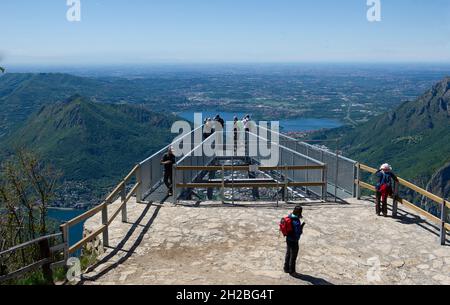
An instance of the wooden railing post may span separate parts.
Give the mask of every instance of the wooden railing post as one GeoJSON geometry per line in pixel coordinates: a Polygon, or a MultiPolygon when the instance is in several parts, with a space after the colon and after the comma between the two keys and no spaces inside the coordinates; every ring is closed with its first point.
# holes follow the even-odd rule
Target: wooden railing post
{"type": "Polygon", "coordinates": [[[40,260],[47,259],[49,260],[43,265],[42,264],[42,269],[44,278],[47,283],[52,285],[54,284],[53,279],[53,273],[51,267],[50,268],[51,262],[51,256],[49,244],[49,240],[48,239],[44,239],[44,240],[39,241],[38,246],[39,244],[40,260]]]}
{"type": "Polygon", "coordinates": [[[62,224],[64,225],[61,225],[60,229],[62,233],[64,246],[64,255],[65,267],[67,266],[67,262],[69,258],[69,236],[69,228],[67,224],[62,224]]]}
{"type": "Polygon", "coordinates": [[[109,247],[109,237],[108,214],[108,202],[105,202],[102,209],[102,224],[106,226],[102,233],[103,235],[103,246],[105,247],[109,247]]]}
{"type": "Polygon", "coordinates": [[[123,203],[122,211],[121,212],[122,218],[122,222],[125,223],[127,222],[127,204],[125,203],[126,199],[126,183],[124,180],[124,183],[121,189],[121,203],[123,203]]]}
{"type": "Polygon", "coordinates": [[[398,182],[395,183],[395,188],[394,192],[393,201],[392,214],[394,218],[396,218],[398,213],[398,195],[399,191],[398,182]]]}
{"type": "Polygon", "coordinates": [[[445,245],[446,243],[446,229],[445,225],[446,221],[446,201],[444,196],[441,208],[441,224],[440,235],[441,245],[445,245]]]}

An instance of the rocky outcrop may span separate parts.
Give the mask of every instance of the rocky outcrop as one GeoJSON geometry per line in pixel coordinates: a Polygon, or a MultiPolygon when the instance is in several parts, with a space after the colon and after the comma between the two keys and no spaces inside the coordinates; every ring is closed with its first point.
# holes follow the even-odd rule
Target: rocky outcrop
{"type": "Polygon", "coordinates": [[[450,196],[450,162],[449,162],[437,171],[432,177],[430,181],[427,186],[427,190],[441,197],[449,198],[450,196]]]}

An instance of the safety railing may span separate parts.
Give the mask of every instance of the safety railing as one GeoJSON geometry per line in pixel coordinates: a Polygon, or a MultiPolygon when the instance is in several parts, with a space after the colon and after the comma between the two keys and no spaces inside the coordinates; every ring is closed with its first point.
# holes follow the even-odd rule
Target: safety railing
{"type": "Polygon", "coordinates": [[[264,130],[270,140],[274,133],[279,139],[280,145],[293,150],[304,155],[327,164],[327,178],[329,190],[330,193],[334,193],[334,198],[350,196],[355,197],[356,195],[356,188],[354,182],[356,175],[355,166],[357,162],[343,156],[337,151],[333,152],[329,150],[322,148],[288,136],[284,134],[275,132],[263,126],[258,126],[259,129],[264,130]]]}
{"type": "Polygon", "coordinates": [[[27,273],[41,269],[45,279],[50,283],[53,282],[53,269],[65,265],[65,260],[59,260],[55,255],[63,252],[65,245],[64,243],[56,244],[51,247],[51,240],[56,240],[62,237],[62,233],[58,233],[41,237],[21,244],[4,251],[0,252],[0,283],[3,282],[16,279],[27,273]],[[35,258],[35,261],[25,266],[23,266],[16,270],[7,270],[7,265],[4,263],[8,261],[7,256],[11,257],[15,253],[27,249],[32,249],[37,245],[38,254],[35,258]]]}
{"type": "Polygon", "coordinates": [[[181,136],[177,138],[170,144],[165,147],[153,155],[143,161],[139,163],[140,170],[138,179],[141,183],[137,191],[137,201],[142,202],[148,195],[162,184],[163,178],[163,168],[160,163],[161,160],[164,154],[167,153],[168,148],[172,146],[179,146],[183,143],[189,138],[191,146],[188,150],[189,151],[203,141],[201,139],[203,126],[199,126],[189,133],[185,135],[181,136]],[[200,140],[196,139],[200,136],[200,140]]]}
{"type": "MultiPolygon", "coordinates": [[[[396,194],[393,197],[393,214],[396,218],[398,209],[398,203],[400,203],[426,218],[427,219],[432,222],[439,225],[440,229],[440,241],[443,246],[446,241],[446,231],[450,229],[450,225],[447,221],[447,210],[450,206],[450,202],[424,189],[419,187],[404,179],[398,177],[399,185],[407,188],[436,203],[440,206],[440,218],[430,213],[396,194]]],[[[361,188],[376,192],[376,188],[369,183],[363,181],[362,176],[362,172],[366,172],[374,175],[377,171],[376,169],[357,162],[356,167],[357,177],[354,184],[357,186],[357,198],[361,199],[361,188]]]]}
{"type": "Polygon", "coordinates": [[[223,193],[225,188],[284,188],[301,187],[325,200],[327,193],[327,165],[321,162],[280,145],[275,142],[268,143],[268,140],[254,133],[248,132],[245,146],[250,146],[254,143],[253,155],[251,149],[242,149],[243,154],[236,153],[240,145],[231,140],[230,133],[224,132],[220,135],[213,135],[183,157],[173,168],[174,200],[176,201],[179,195],[187,189],[193,189],[198,188],[209,189],[213,188],[218,189],[223,193]],[[275,172],[283,182],[275,181],[256,179],[254,183],[251,179],[244,182],[242,180],[226,179],[223,173],[227,171],[237,172],[241,171],[249,172],[271,173],[275,172]],[[243,157],[251,164],[242,166],[230,165],[209,165],[213,160],[224,157],[229,161],[235,158],[243,157]],[[268,156],[261,154],[261,146],[270,147],[271,151],[278,154],[277,164],[270,166],[265,166],[263,160],[268,156]],[[216,171],[222,171],[221,180],[213,182],[197,181],[197,178],[216,171]],[[216,145],[221,148],[215,151],[209,157],[205,157],[204,149],[216,145]],[[229,141],[224,141],[226,137],[229,141]]]}
{"type": "Polygon", "coordinates": [[[121,214],[122,222],[127,222],[127,204],[131,197],[137,193],[137,189],[140,187],[139,174],[140,166],[136,165],[130,172],[116,187],[106,198],[101,204],[93,208],[61,225],[65,247],[64,252],[66,260],[73,254],[89,242],[95,239],[98,235],[102,234],[103,238],[103,245],[108,248],[109,244],[109,227],[118,215],[121,214]],[[101,213],[102,224],[93,232],[84,237],[73,245],[70,247],[70,239],[69,232],[71,227],[90,218],[99,213],[101,213]],[[108,206],[115,201],[120,196],[120,203],[110,216],[108,216],[108,206]],[[127,185],[133,177],[136,177],[136,182],[127,193],[127,185]]]}

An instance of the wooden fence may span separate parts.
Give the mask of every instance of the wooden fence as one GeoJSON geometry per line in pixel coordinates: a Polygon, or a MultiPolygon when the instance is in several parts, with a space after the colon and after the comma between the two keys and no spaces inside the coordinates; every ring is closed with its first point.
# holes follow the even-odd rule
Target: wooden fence
{"type": "Polygon", "coordinates": [[[136,182],[128,193],[126,193],[126,188],[128,183],[135,174],[138,177],[138,171],[140,170],[140,166],[136,165],[130,172],[116,187],[106,198],[104,202],[90,210],[61,225],[61,228],[66,245],[70,244],[69,228],[101,212],[102,216],[102,224],[93,232],[87,236],[84,237],[75,244],[69,247],[67,246],[65,250],[65,257],[66,259],[89,242],[95,239],[98,235],[103,234],[103,245],[108,248],[109,244],[109,226],[121,212],[122,222],[127,222],[127,204],[129,200],[136,192],[140,185],[139,179],[137,178],[136,182]],[[107,206],[112,203],[118,195],[120,197],[121,203],[112,214],[109,218],[107,206]]]}
{"type": "MultiPolygon", "coordinates": [[[[446,222],[447,208],[450,208],[450,202],[412,183],[402,178],[398,178],[400,184],[440,205],[441,217],[439,218],[417,206],[407,200],[396,195],[393,199],[393,212],[394,218],[397,214],[398,202],[413,210],[430,221],[440,226],[440,240],[442,245],[445,245],[446,239],[446,231],[450,229],[450,224],[446,222]]],[[[360,163],[357,163],[356,168],[357,174],[357,178],[355,181],[357,188],[357,196],[359,200],[361,196],[361,188],[363,188],[375,192],[376,190],[374,186],[361,180],[361,171],[367,172],[373,174],[377,173],[376,169],[360,163]]]]}
{"type": "Polygon", "coordinates": [[[66,261],[64,260],[56,261],[55,254],[60,253],[63,251],[66,245],[63,243],[50,247],[50,240],[62,237],[62,233],[57,233],[32,240],[13,247],[0,253],[0,266],[3,266],[3,262],[6,261],[5,256],[10,255],[21,250],[37,245],[39,248],[39,254],[38,261],[29,264],[29,265],[21,267],[20,269],[11,271],[7,270],[6,274],[0,274],[0,283],[18,278],[29,272],[33,272],[41,268],[45,279],[49,283],[53,283],[53,274],[52,269],[64,266],[66,261]]]}

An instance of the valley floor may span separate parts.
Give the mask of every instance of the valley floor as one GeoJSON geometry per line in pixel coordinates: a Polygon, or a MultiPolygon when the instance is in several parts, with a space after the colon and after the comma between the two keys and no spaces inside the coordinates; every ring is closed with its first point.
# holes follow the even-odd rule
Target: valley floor
{"type": "MultiPolygon", "coordinates": [[[[83,275],[83,284],[188,284],[192,285],[207,284],[288,284],[296,285],[315,284],[450,284],[450,246],[439,246],[437,229],[400,206],[400,215],[397,219],[376,217],[372,202],[350,199],[347,204],[325,203],[304,203],[306,227],[301,242],[298,266],[299,275],[295,278],[283,273],[282,267],[284,258],[285,242],[278,232],[278,221],[292,209],[291,205],[283,205],[277,208],[271,203],[245,204],[238,206],[223,205],[219,203],[205,202],[195,207],[187,203],[176,205],[169,203],[154,205],[137,204],[133,198],[129,205],[129,224],[122,224],[119,219],[114,222],[110,230],[110,245],[116,249],[108,249],[96,266],[83,275]]],[[[100,218],[92,218],[85,224],[86,229],[91,230],[97,227],[100,222],[100,218]]]]}

